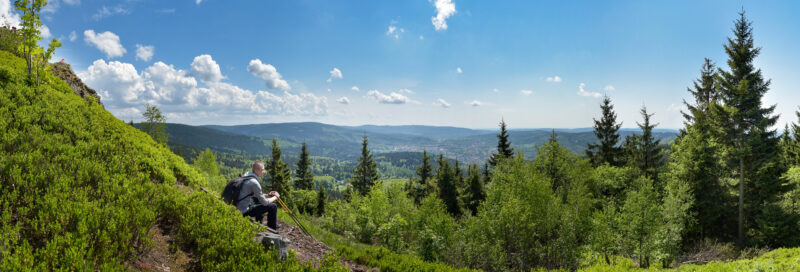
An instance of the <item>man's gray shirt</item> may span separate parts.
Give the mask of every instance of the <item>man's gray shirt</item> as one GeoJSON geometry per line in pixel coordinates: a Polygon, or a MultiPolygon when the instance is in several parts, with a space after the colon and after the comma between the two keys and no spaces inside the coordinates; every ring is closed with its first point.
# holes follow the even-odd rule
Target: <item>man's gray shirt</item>
{"type": "Polygon", "coordinates": [[[243,175],[251,178],[244,181],[238,198],[240,199],[248,196],[237,204],[237,209],[244,214],[252,206],[259,204],[265,205],[270,203],[263,194],[262,189],[260,184],[260,180],[254,173],[248,172],[243,175]],[[257,199],[257,203],[253,203],[253,198],[257,199]],[[248,195],[252,193],[253,194],[249,196],[248,195]]]}

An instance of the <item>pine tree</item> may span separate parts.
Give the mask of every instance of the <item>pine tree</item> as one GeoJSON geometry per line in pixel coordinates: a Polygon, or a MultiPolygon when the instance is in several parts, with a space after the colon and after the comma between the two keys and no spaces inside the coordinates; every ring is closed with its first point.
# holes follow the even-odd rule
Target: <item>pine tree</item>
{"type": "Polygon", "coordinates": [[[602,116],[600,120],[594,119],[594,133],[599,141],[599,144],[589,144],[585,153],[595,167],[607,163],[613,166],[622,166],[622,148],[618,146],[620,138],[618,131],[623,123],[616,123],[616,114],[613,110],[613,106],[609,97],[605,96],[601,105],[602,116]]]}
{"type": "Polygon", "coordinates": [[[731,159],[738,164],[739,188],[739,208],[737,240],[740,247],[745,245],[745,232],[754,234],[757,243],[763,243],[776,234],[771,231],[778,228],[769,224],[774,221],[766,217],[766,210],[771,209],[777,198],[787,189],[780,178],[785,169],[780,162],[778,139],[775,130],[771,129],[777,121],[778,115],[772,115],[776,105],[762,108],[761,99],[769,89],[770,81],[763,78],[760,69],[756,69],[753,64],[761,49],[754,46],[751,23],[746,18],[743,10],[733,29],[734,35],[724,47],[729,58],[727,62],[730,71],[719,70],[721,96],[731,123],[726,132],[729,143],[735,150],[731,159]]]}
{"type": "Polygon", "coordinates": [[[473,216],[477,214],[479,204],[486,198],[486,193],[482,179],[477,165],[469,165],[467,170],[468,174],[468,179],[469,185],[468,189],[466,193],[466,208],[471,212],[473,216]]]}
{"type": "MultiPolygon", "coordinates": [[[[269,182],[271,185],[272,191],[277,191],[286,202],[291,190],[289,183],[291,179],[291,173],[287,164],[281,160],[282,152],[275,138],[272,138],[272,155],[271,159],[267,161],[266,169],[269,176],[269,182]]],[[[262,185],[262,190],[264,189],[262,185]]]]}
{"type": "Polygon", "coordinates": [[[457,217],[461,215],[461,207],[460,207],[458,191],[455,184],[456,182],[455,169],[451,167],[449,161],[440,154],[437,161],[439,166],[436,172],[436,176],[438,188],[438,195],[447,208],[447,211],[452,215],[457,217]]]}
{"type": "Polygon", "coordinates": [[[310,169],[311,165],[311,162],[305,141],[302,143],[301,152],[297,164],[297,168],[295,174],[297,178],[294,184],[296,189],[303,190],[309,190],[313,188],[314,183],[313,178],[314,176],[310,169]]]}
{"type": "Polygon", "coordinates": [[[503,158],[509,158],[513,156],[513,151],[510,146],[511,144],[509,137],[508,131],[506,129],[506,123],[501,119],[500,126],[500,132],[497,136],[498,140],[497,149],[497,153],[492,154],[489,160],[489,164],[493,167],[496,166],[499,161],[503,158]]]}
{"type": "Polygon", "coordinates": [[[786,167],[800,166],[800,111],[795,111],[798,119],[798,123],[792,123],[791,127],[787,124],[784,129],[784,132],[781,137],[780,144],[781,147],[783,160],[786,167]]]}
{"type": "Polygon", "coordinates": [[[416,175],[418,176],[409,180],[409,185],[407,191],[412,197],[416,204],[420,204],[422,199],[426,197],[431,193],[435,191],[431,183],[433,168],[430,161],[430,157],[425,149],[423,151],[422,160],[422,164],[416,168],[416,175]]]}
{"type": "Polygon", "coordinates": [[[363,138],[361,153],[361,156],[358,161],[358,164],[353,171],[354,175],[352,183],[355,190],[359,192],[362,196],[366,196],[370,192],[373,185],[379,180],[379,176],[376,163],[373,160],[371,152],[368,149],[368,140],[366,134],[363,138]]]}
{"type": "Polygon", "coordinates": [[[316,214],[319,216],[323,216],[325,213],[325,208],[327,200],[327,193],[325,187],[320,186],[320,188],[317,195],[318,196],[317,201],[316,210],[316,214]]]}
{"type": "Polygon", "coordinates": [[[706,58],[703,65],[702,65],[700,78],[699,78],[693,82],[694,89],[688,87],[687,89],[695,98],[694,104],[690,104],[684,100],[683,103],[688,107],[688,112],[681,112],[685,120],[684,124],[688,126],[696,122],[698,115],[710,113],[710,108],[719,98],[719,91],[717,87],[716,80],[717,74],[715,65],[710,59],[706,58]]]}

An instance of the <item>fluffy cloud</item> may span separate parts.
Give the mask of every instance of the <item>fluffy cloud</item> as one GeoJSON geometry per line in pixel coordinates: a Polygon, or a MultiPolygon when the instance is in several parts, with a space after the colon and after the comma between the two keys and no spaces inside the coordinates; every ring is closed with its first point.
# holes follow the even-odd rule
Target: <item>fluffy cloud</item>
{"type": "Polygon", "coordinates": [[[273,89],[287,91],[291,89],[290,85],[285,80],[281,79],[281,75],[278,73],[276,68],[270,64],[263,64],[259,59],[251,60],[247,68],[248,71],[255,76],[264,80],[268,88],[273,89]]]}
{"type": "Polygon", "coordinates": [[[354,86],[350,89],[357,92],[360,91],[359,87],[355,86],[354,86]]]}
{"type": "Polygon", "coordinates": [[[220,66],[214,61],[210,55],[205,54],[195,57],[191,65],[191,70],[192,74],[198,77],[201,81],[208,82],[217,82],[226,77],[221,74],[220,66]]]}
{"type": "Polygon", "coordinates": [[[40,28],[39,27],[40,34],[42,38],[46,39],[52,36],[51,32],[50,31],[49,27],[45,26],[47,25],[42,24],[40,28]]]}
{"type": "Polygon", "coordinates": [[[407,89],[403,88],[405,89],[400,89],[399,92],[402,93],[411,94],[415,94],[415,92],[409,89],[407,89]]]}
{"type": "Polygon", "coordinates": [[[551,77],[547,77],[546,80],[548,82],[554,82],[559,83],[557,82],[562,82],[562,78],[556,75],[557,76],[551,77]]]}
{"type": "Polygon", "coordinates": [[[342,79],[343,77],[341,70],[337,69],[339,68],[334,67],[329,73],[330,73],[330,77],[327,81],[327,82],[331,82],[334,78],[342,79]]]}
{"type": "Polygon", "coordinates": [[[77,38],[77,35],[75,31],[71,31],[68,38],[70,42],[74,42],[77,38]]]}
{"type": "Polygon", "coordinates": [[[589,92],[585,91],[585,84],[580,82],[578,94],[581,96],[584,96],[598,98],[602,96],[603,95],[598,92],[589,92]]]}
{"type": "Polygon", "coordinates": [[[196,4],[198,5],[204,0],[195,0],[196,4]]]}
{"type": "Polygon", "coordinates": [[[462,67],[457,67],[456,71],[458,74],[462,74],[463,72],[461,68],[462,67]]]}
{"type": "Polygon", "coordinates": [[[528,96],[532,94],[534,92],[531,90],[522,90],[519,92],[523,95],[528,96]]]}
{"type": "Polygon", "coordinates": [[[446,22],[446,19],[456,13],[455,5],[452,0],[436,0],[434,4],[438,14],[434,17],[432,17],[432,23],[434,26],[436,31],[441,31],[445,30],[449,27],[446,22]]]}
{"type": "Polygon", "coordinates": [[[139,59],[145,61],[150,61],[152,58],[154,54],[154,46],[143,46],[139,44],[136,44],[136,59],[139,59]]]}
{"type": "Polygon", "coordinates": [[[139,117],[133,114],[135,109],[145,103],[160,105],[165,113],[184,118],[193,118],[200,115],[230,116],[251,115],[326,115],[328,105],[327,98],[308,93],[294,94],[287,92],[276,94],[265,91],[253,92],[225,82],[213,81],[206,82],[207,88],[198,87],[197,80],[188,72],[162,62],[155,63],[139,74],[131,64],[114,61],[107,63],[101,59],[94,62],[86,71],[77,73],[82,80],[101,94],[104,103],[117,117],[130,115],[130,119],[139,117]]]}
{"type": "Polygon", "coordinates": [[[442,98],[438,98],[436,102],[434,102],[434,105],[438,105],[444,108],[450,108],[451,106],[451,104],[447,102],[443,99],[442,98]]]}
{"type": "Polygon", "coordinates": [[[604,88],[605,91],[614,91],[615,89],[615,87],[611,85],[606,85],[604,88]]]}
{"type": "Polygon", "coordinates": [[[12,11],[14,11],[10,0],[0,0],[0,26],[19,26],[21,22],[21,16],[12,11]]]}
{"type": "Polygon", "coordinates": [[[346,97],[343,97],[345,96],[339,98],[335,101],[341,104],[350,104],[350,100],[346,97]]]}
{"type": "Polygon", "coordinates": [[[470,106],[476,107],[481,106],[483,103],[477,100],[474,100],[468,104],[472,105],[470,106]]]}
{"type": "Polygon", "coordinates": [[[98,21],[106,17],[119,14],[127,14],[130,12],[128,9],[121,7],[123,6],[118,6],[112,7],[102,6],[93,16],[92,14],[92,19],[98,21]]]}
{"type": "Polygon", "coordinates": [[[127,52],[125,48],[121,45],[119,37],[115,34],[109,31],[104,32],[100,33],[95,33],[92,29],[84,31],[84,40],[88,43],[94,46],[101,51],[106,54],[107,58],[121,57],[127,52]]]}
{"type": "Polygon", "coordinates": [[[385,104],[403,104],[407,103],[411,101],[408,97],[399,93],[392,92],[388,95],[384,94],[377,90],[369,90],[366,95],[374,99],[380,103],[385,104]]]}
{"type": "Polygon", "coordinates": [[[396,39],[399,39],[401,33],[404,33],[405,30],[402,28],[398,28],[393,24],[397,23],[393,21],[387,30],[386,35],[391,36],[392,36],[396,39]]]}

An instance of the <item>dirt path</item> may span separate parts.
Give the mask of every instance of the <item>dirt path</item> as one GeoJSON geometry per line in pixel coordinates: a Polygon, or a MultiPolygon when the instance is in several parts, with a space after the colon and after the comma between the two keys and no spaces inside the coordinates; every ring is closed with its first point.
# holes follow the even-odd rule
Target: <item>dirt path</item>
{"type": "MultiPolygon", "coordinates": [[[[319,261],[328,253],[333,250],[326,245],[305,234],[297,227],[278,220],[278,231],[282,237],[283,236],[290,239],[289,248],[295,251],[297,259],[302,263],[313,262],[317,266],[319,261]]],[[[371,268],[342,259],[342,263],[352,271],[380,271],[375,268],[371,268]]]]}

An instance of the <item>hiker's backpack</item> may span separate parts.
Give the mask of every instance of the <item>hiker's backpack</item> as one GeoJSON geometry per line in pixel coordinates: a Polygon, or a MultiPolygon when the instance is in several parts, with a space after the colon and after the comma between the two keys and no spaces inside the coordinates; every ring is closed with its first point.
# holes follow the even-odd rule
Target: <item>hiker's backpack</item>
{"type": "Polygon", "coordinates": [[[252,192],[246,196],[242,198],[238,198],[242,189],[243,182],[254,177],[244,176],[243,177],[239,177],[232,180],[227,183],[222,192],[222,197],[224,202],[236,206],[240,201],[245,199],[253,195],[252,192]]]}

